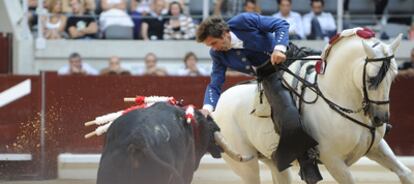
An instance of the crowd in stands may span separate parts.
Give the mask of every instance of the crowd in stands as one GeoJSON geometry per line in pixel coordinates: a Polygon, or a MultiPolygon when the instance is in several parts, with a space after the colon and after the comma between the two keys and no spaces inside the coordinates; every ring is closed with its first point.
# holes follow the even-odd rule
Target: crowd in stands
{"type": "MultiPolygon", "coordinates": [[[[59,75],[126,75],[149,76],[208,76],[210,71],[198,65],[198,58],[195,53],[191,52],[186,53],[183,59],[183,63],[182,67],[173,73],[169,73],[165,68],[158,66],[158,59],[156,54],[152,52],[146,54],[144,58],[145,67],[141,68],[136,71],[130,71],[122,67],[121,58],[117,56],[111,56],[108,60],[108,66],[100,70],[100,71],[94,68],[90,65],[82,60],[81,54],[75,52],[71,54],[68,58],[68,63],[59,69],[58,72],[59,75]]],[[[229,71],[228,75],[236,76],[241,75],[241,73],[229,71]]]]}
{"type": "MultiPolygon", "coordinates": [[[[59,39],[63,38],[72,39],[80,39],[103,38],[110,39],[115,38],[153,40],[185,40],[194,39],[197,25],[201,17],[194,18],[189,13],[188,2],[194,0],[78,0],[44,0],[44,6],[48,11],[48,15],[42,17],[40,26],[44,28],[44,37],[48,39],[59,39]],[[114,33],[121,33],[121,36],[114,36],[114,33]]],[[[290,39],[322,39],[327,40],[336,33],[336,21],[331,13],[324,10],[325,0],[309,0],[309,4],[303,6],[309,6],[309,12],[302,15],[292,10],[292,0],[276,0],[278,5],[275,9],[276,14],[269,15],[284,19],[290,23],[290,39]]],[[[257,0],[215,0],[213,14],[221,16],[226,19],[243,12],[256,12],[261,13],[257,0]]],[[[375,0],[375,16],[379,25],[384,23],[384,10],[388,4],[388,0],[375,0]]],[[[411,20],[411,27],[407,25],[406,39],[414,40],[414,20],[411,20]]],[[[344,0],[344,6],[345,16],[349,15],[349,6],[350,0],[344,0]]],[[[35,10],[37,0],[29,0],[29,10],[35,10]]],[[[29,19],[32,25],[37,24],[35,15],[32,15],[29,19]]],[[[382,35],[381,38],[388,38],[388,35],[382,35]]]]}

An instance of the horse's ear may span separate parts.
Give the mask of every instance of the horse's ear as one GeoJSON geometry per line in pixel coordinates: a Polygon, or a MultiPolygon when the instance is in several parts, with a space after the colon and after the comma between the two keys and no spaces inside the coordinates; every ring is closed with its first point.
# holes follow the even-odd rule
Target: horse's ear
{"type": "Polygon", "coordinates": [[[396,38],[390,45],[391,50],[392,48],[392,50],[394,54],[396,50],[399,46],[402,39],[403,34],[401,32],[396,38]]]}
{"type": "Polygon", "coordinates": [[[375,52],[366,42],[362,40],[362,44],[364,48],[365,52],[366,53],[368,58],[374,58],[375,56],[375,52]]]}

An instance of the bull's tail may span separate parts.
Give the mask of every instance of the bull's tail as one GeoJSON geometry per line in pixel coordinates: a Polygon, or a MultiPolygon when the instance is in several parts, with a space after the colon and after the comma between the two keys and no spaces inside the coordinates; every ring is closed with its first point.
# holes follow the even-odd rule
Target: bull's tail
{"type": "Polygon", "coordinates": [[[149,159],[153,161],[157,164],[171,173],[169,177],[168,182],[167,184],[184,184],[183,178],[182,177],[176,169],[169,164],[162,160],[154,153],[152,149],[150,149],[146,143],[144,138],[139,138],[141,139],[135,139],[132,144],[131,143],[128,147],[128,154],[131,160],[132,167],[137,168],[139,167],[139,160],[143,158],[149,159]]]}

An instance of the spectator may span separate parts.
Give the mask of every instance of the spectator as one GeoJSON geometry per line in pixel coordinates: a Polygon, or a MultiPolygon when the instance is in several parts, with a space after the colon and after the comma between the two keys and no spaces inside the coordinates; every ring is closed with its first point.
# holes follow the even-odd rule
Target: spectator
{"type": "Polygon", "coordinates": [[[128,75],[132,74],[130,72],[126,70],[121,67],[120,58],[116,56],[111,56],[109,60],[109,66],[105,68],[100,71],[100,75],[128,75]]]}
{"type": "Polygon", "coordinates": [[[36,12],[37,4],[38,4],[37,0],[29,0],[28,3],[28,22],[30,27],[34,27],[32,26],[37,25],[37,16],[36,12]]]}
{"type": "Polygon", "coordinates": [[[157,67],[157,57],[154,53],[150,52],[152,53],[148,53],[145,57],[145,68],[144,75],[155,76],[166,76],[167,74],[166,70],[163,68],[157,67]]]}
{"type": "Polygon", "coordinates": [[[410,60],[406,61],[403,63],[402,64],[399,68],[399,73],[400,75],[409,76],[414,76],[414,48],[412,48],[410,58],[410,60]]]}
{"type": "Polygon", "coordinates": [[[49,0],[48,3],[48,9],[49,15],[42,17],[42,24],[44,27],[44,37],[47,39],[60,39],[64,37],[65,35],[65,29],[67,20],[66,16],[62,15],[62,4],[60,0],[49,0]]]}
{"type": "Polygon", "coordinates": [[[143,19],[143,22],[141,26],[141,34],[143,39],[146,40],[162,40],[163,38],[164,26],[165,20],[163,12],[165,5],[165,1],[163,0],[153,0],[153,3],[151,7],[150,17],[143,19]]]}
{"type": "Polygon", "coordinates": [[[214,11],[214,15],[218,15],[217,16],[221,15],[224,19],[228,19],[242,12],[243,10],[243,0],[216,0],[215,5],[214,11]]]}
{"type": "Polygon", "coordinates": [[[126,11],[127,3],[126,5],[126,0],[101,0],[101,8],[103,11],[107,11],[113,9],[118,9],[124,11],[126,11]]]}
{"type": "Polygon", "coordinates": [[[185,68],[178,70],[177,75],[182,76],[204,76],[209,75],[209,72],[208,72],[203,68],[198,67],[197,65],[198,59],[194,52],[188,52],[185,56],[183,61],[184,61],[185,68]]]}
{"type": "Polygon", "coordinates": [[[74,39],[95,38],[97,33],[98,33],[98,26],[96,20],[90,14],[86,15],[84,13],[83,7],[81,3],[81,0],[71,0],[71,4],[73,15],[72,15],[68,18],[66,30],[69,35],[70,38],[74,39]]]}
{"type": "Polygon", "coordinates": [[[142,16],[147,16],[150,10],[149,6],[150,0],[131,0],[130,3],[130,13],[134,26],[133,30],[134,38],[135,39],[140,39],[140,38],[141,32],[140,34],[142,21],[142,16]],[[144,4],[148,3],[148,6],[146,5],[141,4],[144,3],[144,4]]]}
{"type": "Polygon", "coordinates": [[[89,64],[85,63],[82,62],[82,58],[81,57],[77,52],[73,53],[69,56],[69,64],[64,66],[58,70],[58,74],[61,75],[97,75],[98,73],[98,71],[90,66],[89,64]]]}
{"type": "Polygon", "coordinates": [[[311,0],[311,8],[312,8],[311,12],[305,15],[304,14],[303,20],[304,28],[304,32],[308,39],[323,39],[326,41],[328,41],[330,37],[335,35],[336,33],[336,28],[335,21],[331,13],[325,12],[323,12],[324,4],[324,0],[311,0]]]}
{"type": "MultiPolygon", "coordinates": [[[[374,27],[381,27],[387,23],[387,18],[384,14],[384,12],[388,3],[388,0],[374,0],[375,6],[375,11],[374,9],[376,21],[377,21],[377,26],[374,27]]],[[[344,13],[345,17],[349,18],[349,6],[350,0],[345,0],[343,1],[344,9],[344,13]]]]}
{"type": "MultiPolygon", "coordinates": [[[[96,4],[95,0],[80,0],[80,2],[79,2],[85,13],[86,13],[94,15],[94,13],[96,9],[96,4]]],[[[61,0],[62,2],[62,12],[67,14],[74,13],[72,10],[72,6],[73,0],[61,0]]]]}
{"type": "Polygon", "coordinates": [[[104,32],[110,26],[116,26],[131,27],[131,29],[134,25],[130,17],[126,12],[126,0],[102,0],[101,3],[101,7],[104,12],[102,12],[99,19],[100,27],[101,31],[104,32]]]}
{"type": "Polygon", "coordinates": [[[414,19],[413,19],[409,30],[408,33],[408,38],[410,41],[414,41],[414,19]]]}
{"type": "Polygon", "coordinates": [[[301,39],[305,39],[305,34],[303,28],[302,20],[300,14],[291,10],[291,6],[292,2],[291,0],[277,0],[277,1],[279,5],[279,12],[273,15],[273,17],[274,17],[286,20],[289,24],[290,25],[289,30],[289,39],[293,40],[296,39],[296,40],[301,39]]]}
{"type": "Polygon", "coordinates": [[[257,5],[256,0],[245,0],[245,2],[243,4],[243,8],[244,12],[253,12],[260,13],[261,11],[259,6],[257,5]]]}
{"type": "MultiPolygon", "coordinates": [[[[188,6],[186,6],[186,1],[191,1],[189,0],[166,0],[167,4],[165,5],[169,6],[169,4],[171,4],[173,2],[178,2],[182,8],[183,12],[183,14],[189,15],[190,14],[188,6]]],[[[169,8],[167,7],[166,7],[167,9],[169,8]]]]}
{"type": "Polygon", "coordinates": [[[131,0],[130,4],[131,10],[131,12],[135,12],[139,14],[139,15],[146,16],[151,12],[151,5],[153,0],[131,0]]]}
{"type": "Polygon", "coordinates": [[[387,23],[387,19],[385,15],[384,17],[384,12],[386,7],[388,3],[388,0],[374,0],[375,4],[375,11],[376,19],[380,24],[385,25],[387,23]]]}
{"type": "Polygon", "coordinates": [[[180,40],[184,39],[188,40],[189,39],[193,39],[195,36],[195,25],[192,18],[183,14],[183,10],[181,5],[177,2],[173,2],[169,4],[168,14],[166,14],[170,17],[167,19],[165,24],[164,27],[164,33],[163,38],[165,39],[180,40]]]}

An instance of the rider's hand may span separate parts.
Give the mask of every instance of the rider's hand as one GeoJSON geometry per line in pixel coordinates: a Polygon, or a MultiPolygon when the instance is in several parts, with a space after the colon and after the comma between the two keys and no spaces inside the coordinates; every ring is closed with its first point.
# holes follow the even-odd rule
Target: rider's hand
{"type": "Polygon", "coordinates": [[[207,109],[200,109],[199,111],[206,117],[210,115],[211,116],[210,110],[209,112],[207,109]]]}
{"type": "Polygon", "coordinates": [[[274,50],[271,56],[271,61],[273,65],[276,65],[281,63],[285,61],[286,59],[286,55],[282,52],[278,50],[274,50]]]}

